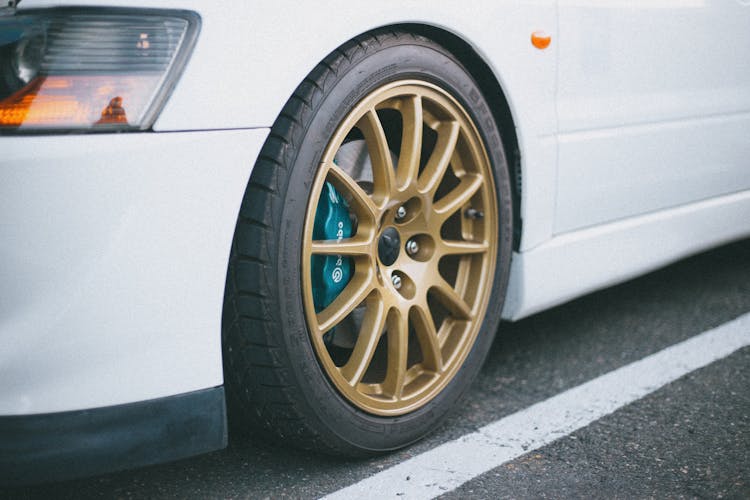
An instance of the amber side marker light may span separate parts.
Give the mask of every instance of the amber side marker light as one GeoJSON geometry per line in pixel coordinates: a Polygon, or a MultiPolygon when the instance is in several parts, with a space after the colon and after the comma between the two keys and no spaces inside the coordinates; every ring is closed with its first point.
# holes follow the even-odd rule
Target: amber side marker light
{"type": "Polygon", "coordinates": [[[67,130],[102,131],[145,129],[151,126],[185,60],[194,40],[198,22],[197,15],[183,11],[64,8],[35,11],[0,18],[0,133],[14,133],[67,130]]]}
{"type": "Polygon", "coordinates": [[[536,31],[532,33],[531,38],[532,45],[538,49],[542,50],[548,48],[551,42],[551,36],[542,31],[536,31]]]}

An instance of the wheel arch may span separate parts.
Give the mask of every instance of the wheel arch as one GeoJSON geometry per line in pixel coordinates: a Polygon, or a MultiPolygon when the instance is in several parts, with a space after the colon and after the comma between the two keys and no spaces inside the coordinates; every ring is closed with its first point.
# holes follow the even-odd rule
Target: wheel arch
{"type": "MultiPolygon", "coordinates": [[[[343,38],[337,46],[320,55],[319,59],[313,63],[313,68],[330,54],[349,41],[366,36],[372,32],[382,30],[400,30],[430,39],[447,49],[468,71],[477,83],[490,107],[490,111],[499,129],[504,150],[506,155],[508,172],[511,182],[511,189],[513,213],[513,233],[512,248],[514,253],[519,250],[522,233],[521,203],[522,197],[522,177],[521,146],[516,129],[516,123],[508,95],[501,84],[498,77],[487,61],[465,36],[436,25],[423,22],[419,23],[392,23],[368,29],[356,35],[343,38]]],[[[221,321],[223,329],[226,319],[222,308],[221,321]]],[[[235,231],[233,229],[230,241],[234,244],[235,231]]],[[[221,294],[226,294],[227,286],[226,280],[221,294]]],[[[228,252],[225,267],[229,269],[229,254],[228,252]]],[[[238,210],[238,223],[241,216],[241,210],[238,210]]]]}
{"type": "MultiPolygon", "coordinates": [[[[447,49],[468,71],[475,80],[489,105],[491,113],[500,132],[501,139],[506,156],[508,172],[511,182],[513,233],[512,248],[514,253],[519,250],[522,234],[521,200],[523,195],[521,142],[516,131],[516,123],[510,98],[487,59],[478,51],[466,36],[429,22],[394,22],[375,27],[371,27],[352,36],[343,36],[334,48],[329,47],[327,52],[320,52],[317,60],[311,64],[313,68],[330,54],[348,42],[378,30],[400,30],[430,39],[447,49]]],[[[235,228],[230,237],[230,246],[234,244],[235,228]]],[[[225,270],[229,267],[229,251],[225,263],[225,270]]],[[[226,294],[226,280],[221,293],[226,294]]],[[[238,223],[242,211],[238,206],[238,223]]],[[[225,320],[222,306],[221,323],[225,320]]],[[[255,169],[251,169],[251,177],[255,169]]],[[[280,108],[276,113],[282,113],[280,108]]]]}

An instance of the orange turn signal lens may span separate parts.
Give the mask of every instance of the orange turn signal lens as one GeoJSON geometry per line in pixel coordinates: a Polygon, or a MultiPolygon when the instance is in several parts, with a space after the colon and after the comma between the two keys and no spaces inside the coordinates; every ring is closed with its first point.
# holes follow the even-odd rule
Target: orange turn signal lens
{"type": "Polygon", "coordinates": [[[0,127],[59,128],[86,128],[110,125],[126,126],[140,123],[149,103],[153,90],[159,79],[159,75],[77,75],[75,76],[54,76],[38,77],[22,89],[0,102],[0,127]]]}
{"type": "Polygon", "coordinates": [[[531,38],[532,45],[538,49],[542,50],[548,48],[551,42],[551,36],[542,31],[537,31],[532,33],[531,38]]]}

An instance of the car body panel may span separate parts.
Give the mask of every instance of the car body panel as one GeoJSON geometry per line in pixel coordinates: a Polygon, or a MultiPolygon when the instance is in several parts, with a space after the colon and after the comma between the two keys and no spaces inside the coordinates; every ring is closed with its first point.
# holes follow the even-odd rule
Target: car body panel
{"type": "Polygon", "coordinates": [[[3,242],[0,253],[0,415],[48,413],[128,403],[217,386],[223,383],[220,340],[221,316],[227,262],[236,219],[252,162],[266,137],[267,128],[243,131],[61,136],[0,137],[0,228],[3,242]]]}
{"type": "MultiPolygon", "coordinates": [[[[227,129],[271,126],[293,91],[319,61],[349,39],[378,27],[407,23],[414,23],[442,28],[469,43],[493,71],[509,102],[521,149],[525,196],[522,201],[524,224],[522,248],[531,248],[549,239],[553,230],[557,122],[555,106],[557,48],[556,41],[557,14],[554,0],[537,0],[530,2],[490,1],[467,4],[458,16],[456,3],[446,2],[385,0],[364,9],[361,3],[342,0],[329,0],[321,4],[288,0],[269,2],[237,2],[230,4],[197,0],[136,0],[127,3],[129,7],[176,8],[194,10],[202,16],[199,40],[180,80],[153,127],[157,131],[227,129]],[[531,32],[543,30],[552,36],[553,44],[548,50],[541,51],[533,47],[530,40],[531,32]],[[204,75],[215,75],[209,82],[204,75]]],[[[67,5],[121,6],[122,0],[57,1],[53,0],[23,0],[21,9],[67,5]]]]}
{"type": "Polygon", "coordinates": [[[750,189],[750,62],[750,8],[734,1],[704,0],[601,1],[559,0],[559,84],[558,91],[559,147],[558,179],[554,229],[556,234],[750,189]]]}
{"type": "MultiPolygon", "coordinates": [[[[4,236],[15,245],[3,248],[2,317],[0,336],[7,347],[0,354],[5,389],[0,393],[0,415],[40,414],[116,405],[221,385],[221,303],[231,240],[244,188],[269,127],[294,89],[317,62],[348,39],[379,26],[408,22],[440,27],[466,40],[495,72],[510,102],[522,148],[525,189],[530,193],[522,208],[530,214],[525,224],[524,246],[546,241],[551,235],[556,154],[554,102],[556,50],[540,51],[531,47],[530,32],[542,28],[554,35],[556,23],[554,1],[484,3],[472,15],[456,16],[454,5],[425,2],[393,3],[368,11],[348,2],[328,2],[324,8],[297,2],[242,2],[228,7],[221,2],[129,1],[131,8],[177,8],[197,11],[201,18],[201,28],[193,54],[153,128],[156,133],[105,135],[1,137],[0,148],[7,152],[0,161],[3,192],[1,219],[4,236]],[[332,10],[341,13],[338,22],[330,16],[332,10]],[[291,36],[306,43],[285,43],[291,36]],[[489,18],[496,29],[485,29],[489,18]],[[205,75],[220,75],[207,82],[205,75]]],[[[23,0],[18,11],[56,6],[123,6],[119,1],[66,1],[23,0]]]]}
{"type": "Polygon", "coordinates": [[[567,233],[553,238],[543,245],[524,253],[513,255],[510,283],[502,317],[511,320],[516,320],[563,303],[590,292],[620,283],[688,256],[719,245],[750,236],[750,190],[733,194],[567,233]]]}

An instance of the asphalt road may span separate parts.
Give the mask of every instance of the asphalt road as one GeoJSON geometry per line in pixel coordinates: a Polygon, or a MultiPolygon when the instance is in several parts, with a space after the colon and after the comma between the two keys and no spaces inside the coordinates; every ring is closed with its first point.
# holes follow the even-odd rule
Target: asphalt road
{"type": "MultiPolygon", "coordinates": [[[[461,406],[442,428],[420,443],[396,453],[372,460],[338,460],[258,442],[233,442],[226,450],[178,462],[93,478],[0,492],[0,498],[318,498],[508,415],[731,320],[750,311],[750,239],[690,259],[631,282],[589,296],[514,324],[503,324],[483,372],[461,406]]],[[[639,400],[551,444],[506,463],[443,495],[447,498],[534,498],[591,497],[595,498],[672,497],[750,498],[750,348],[745,348],[721,360],[689,374],[639,400]]]]}

